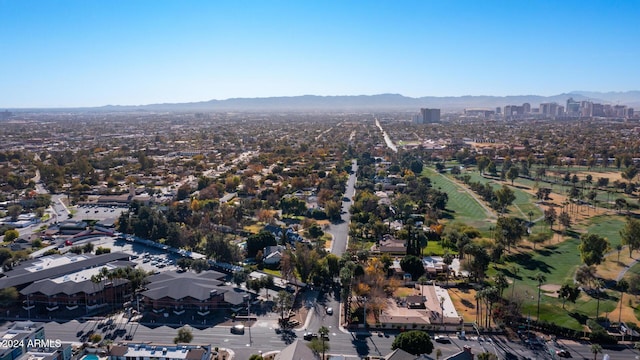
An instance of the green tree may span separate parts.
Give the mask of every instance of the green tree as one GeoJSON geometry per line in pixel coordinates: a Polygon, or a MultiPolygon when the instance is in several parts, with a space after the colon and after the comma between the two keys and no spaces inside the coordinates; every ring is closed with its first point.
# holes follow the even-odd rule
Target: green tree
{"type": "Polygon", "coordinates": [[[592,344],[590,350],[594,355],[594,360],[598,359],[597,358],[597,354],[601,353],[602,351],[602,346],[598,344],[592,344]]]}
{"type": "Polygon", "coordinates": [[[629,246],[629,252],[630,256],[633,256],[633,251],[640,249],[640,221],[636,219],[632,218],[628,218],[626,223],[624,227],[619,231],[622,240],[622,244],[629,246]]]}
{"type": "Polygon", "coordinates": [[[291,294],[286,291],[282,290],[278,292],[278,293],[275,299],[274,298],[275,303],[274,305],[275,309],[274,310],[280,313],[280,321],[283,322],[285,318],[285,314],[290,310],[293,303],[293,298],[291,294]]]}
{"type": "Polygon", "coordinates": [[[413,355],[430,354],[433,350],[433,344],[427,332],[416,330],[412,330],[401,333],[397,335],[392,344],[392,350],[401,349],[413,355]]]}
{"type": "Polygon", "coordinates": [[[526,233],[526,228],[522,222],[518,219],[511,217],[501,217],[497,220],[496,227],[496,232],[498,240],[501,244],[509,249],[517,244],[526,233]]]}
{"type": "Polygon", "coordinates": [[[318,263],[320,259],[318,252],[314,249],[310,249],[306,244],[302,243],[297,243],[295,251],[295,258],[294,265],[302,282],[307,282],[311,276],[313,272],[314,268],[318,263]]]}
{"type": "Polygon", "coordinates": [[[192,330],[186,327],[180,327],[182,328],[178,329],[177,335],[178,336],[174,337],[173,341],[175,344],[182,343],[190,343],[193,338],[192,330]]]}
{"type": "Polygon", "coordinates": [[[15,303],[18,299],[19,298],[19,294],[16,288],[14,287],[8,287],[0,290],[0,307],[8,307],[15,303]]]}
{"type": "Polygon", "coordinates": [[[177,260],[176,265],[183,271],[185,271],[190,268],[193,262],[193,259],[184,257],[181,257],[181,258],[177,260]]]}
{"type": "Polygon", "coordinates": [[[111,250],[110,248],[102,247],[98,247],[96,250],[95,254],[97,255],[106,254],[111,252],[111,250]]]}
{"type": "Polygon", "coordinates": [[[515,167],[513,166],[508,169],[506,176],[511,182],[513,187],[514,181],[514,180],[518,178],[519,174],[519,170],[515,167]]]}
{"type": "Polygon", "coordinates": [[[422,172],[423,168],[423,164],[421,160],[416,159],[410,162],[410,169],[417,177],[422,172]]]}
{"type": "Polygon", "coordinates": [[[400,262],[401,269],[405,272],[411,274],[412,278],[417,280],[420,276],[424,274],[425,270],[424,271],[424,266],[421,259],[416,256],[412,255],[406,255],[400,262]]]}
{"type": "Polygon", "coordinates": [[[17,205],[12,205],[7,208],[7,213],[10,217],[13,222],[17,221],[17,220],[19,216],[22,212],[23,211],[23,207],[20,205],[19,205],[15,204],[17,205]]]}
{"type": "Polygon", "coordinates": [[[263,357],[259,354],[252,354],[249,358],[249,360],[263,360],[263,357]]]}
{"type": "Polygon", "coordinates": [[[325,212],[327,217],[331,220],[335,221],[340,219],[341,211],[341,204],[336,201],[332,200],[330,200],[326,202],[325,207],[325,212]]]}
{"type": "Polygon", "coordinates": [[[102,340],[102,336],[100,334],[94,333],[89,337],[89,341],[92,343],[96,344],[100,342],[102,340]]]}
{"type": "Polygon", "coordinates": [[[483,174],[485,170],[489,163],[489,159],[485,156],[480,156],[477,160],[477,166],[480,173],[481,174],[483,174]]]}
{"type": "Polygon", "coordinates": [[[247,257],[252,258],[256,256],[257,252],[263,250],[265,247],[277,245],[276,237],[271,233],[263,230],[257,234],[253,234],[247,237],[246,246],[247,253],[247,257]]]}
{"type": "Polygon", "coordinates": [[[19,233],[17,230],[13,229],[8,229],[10,230],[6,230],[4,234],[4,241],[7,242],[11,242],[18,238],[20,234],[19,233]]]}
{"type": "Polygon", "coordinates": [[[570,285],[569,284],[565,284],[561,286],[561,287],[558,291],[558,297],[563,300],[563,310],[565,307],[565,302],[568,300],[573,303],[576,301],[580,293],[580,291],[579,287],[570,285]]]}
{"type": "Polygon", "coordinates": [[[599,235],[595,234],[583,234],[581,237],[581,242],[578,246],[581,256],[583,263],[587,265],[596,265],[601,263],[603,259],[605,253],[609,248],[609,243],[607,239],[599,235]]]}
{"type": "Polygon", "coordinates": [[[316,224],[314,224],[310,226],[308,230],[309,236],[314,239],[315,239],[319,238],[324,235],[324,231],[321,228],[321,227],[316,224]]]}
{"type": "Polygon", "coordinates": [[[209,270],[210,266],[208,260],[203,258],[199,258],[201,259],[192,260],[194,261],[191,263],[191,267],[196,273],[200,273],[203,271],[209,270]]]}
{"type": "Polygon", "coordinates": [[[324,359],[324,354],[328,351],[330,347],[328,342],[323,339],[321,339],[313,338],[307,345],[314,353],[319,354],[323,354],[321,359],[324,359]]]}
{"type": "Polygon", "coordinates": [[[515,199],[515,193],[507,186],[503,185],[501,189],[495,191],[496,200],[498,205],[499,210],[504,213],[506,207],[512,204],[515,199]]]}
{"type": "Polygon", "coordinates": [[[550,206],[544,212],[544,217],[545,221],[549,224],[551,230],[553,230],[553,225],[557,219],[557,215],[554,207],[550,206]]]}

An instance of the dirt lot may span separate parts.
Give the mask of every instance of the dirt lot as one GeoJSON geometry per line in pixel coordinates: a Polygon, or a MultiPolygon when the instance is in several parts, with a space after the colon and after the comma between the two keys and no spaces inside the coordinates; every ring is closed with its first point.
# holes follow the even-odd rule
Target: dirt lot
{"type": "Polygon", "coordinates": [[[476,291],[473,289],[467,289],[450,288],[448,291],[452,301],[459,315],[462,316],[465,322],[474,322],[476,319],[477,313],[475,297],[476,291]]]}

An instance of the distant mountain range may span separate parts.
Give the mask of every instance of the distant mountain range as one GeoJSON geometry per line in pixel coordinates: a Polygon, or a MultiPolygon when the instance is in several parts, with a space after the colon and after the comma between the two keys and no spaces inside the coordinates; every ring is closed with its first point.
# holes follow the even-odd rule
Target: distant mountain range
{"type": "Polygon", "coordinates": [[[113,111],[164,111],[191,112],[231,111],[236,112],[266,112],[283,111],[301,112],[376,111],[412,111],[417,112],[420,107],[439,108],[445,112],[450,111],[461,111],[466,108],[487,108],[492,109],[509,105],[520,105],[524,103],[530,103],[532,107],[538,107],[539,103],[552,102],[564,105],[569,97],[577,101],[590,100],[597,103],[626,105],[640,110],[640,91],[612,92],[573,91],[573,92],[550,96],[527,95],[507,96],[494,96],[424,97],[415,98],[394,94],[365,95],[353,96],[320,96],[310,95],[287,97],[247,98],[234,98],[223,100],[213,100],[200,102],[155,104],[135,106],[127,106],[111,105],[93,108],[80,108],[72,110],[113,111]]]}

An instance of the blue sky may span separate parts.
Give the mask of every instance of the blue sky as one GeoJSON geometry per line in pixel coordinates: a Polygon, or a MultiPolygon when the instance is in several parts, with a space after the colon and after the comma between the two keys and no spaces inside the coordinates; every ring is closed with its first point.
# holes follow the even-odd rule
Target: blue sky
{"type": "Polygon", "coordinates": [[[186,102],[243,97],[314,95],[349,95],[397,93],[407,96],[513,95],[551,95],[574,90],[609,91],[638,90],[640,77],[640,2],[636,1],[455,0],[375,1],[265,0],[251,1],[77,0],[0,0],[0,108],[100,106],[110,104],[131,105],[170,102],[186,102]]]}

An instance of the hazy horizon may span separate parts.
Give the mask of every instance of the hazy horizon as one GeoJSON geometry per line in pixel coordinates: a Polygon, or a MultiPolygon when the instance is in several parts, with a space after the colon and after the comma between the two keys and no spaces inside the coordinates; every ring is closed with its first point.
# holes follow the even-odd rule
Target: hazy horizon
{"type": "Polygon", "coordinates": [[[58,108],[198,102],[215,99],[258,98],[289,96],[346,96],[396,94],[414,98],[430,96],[551,96],[574,91],[619,92],[638,90],[640,48],[634,45],[640,37],[640,28],[631,20],[640,16],[640,8],[635,1],[604,2],[556,1],[515,2],[493,1],[330,1],[322,2],[270,1],[212,2],[201,0],[185,2],[143,0],[132,2],[62,0],[57,2],[0,0],[0,17],[3,27],[0,38],[5,53],[1,60],[0,108],[58,108]]]}

